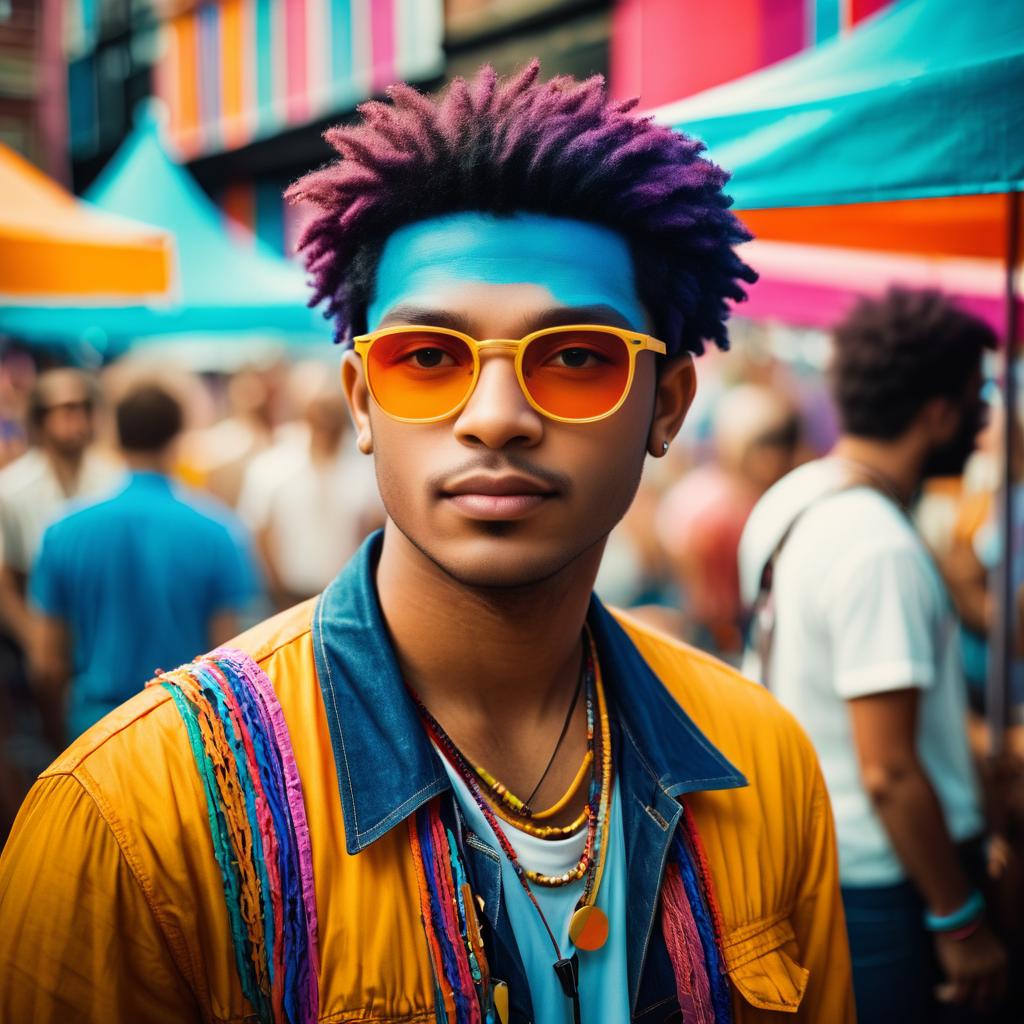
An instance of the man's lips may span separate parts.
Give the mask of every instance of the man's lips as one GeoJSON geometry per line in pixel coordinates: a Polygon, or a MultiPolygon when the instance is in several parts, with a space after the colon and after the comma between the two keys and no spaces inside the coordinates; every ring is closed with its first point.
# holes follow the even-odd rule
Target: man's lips
{"type": "Polygon", "coordinates": [[[531,513],[557,494],[549,485],[533,478],[516,474],[495,475],[475,474],[457,480],[442,489],[442,496],[465,514],[477,519],[506,520],[521,518],[531,513]]]}

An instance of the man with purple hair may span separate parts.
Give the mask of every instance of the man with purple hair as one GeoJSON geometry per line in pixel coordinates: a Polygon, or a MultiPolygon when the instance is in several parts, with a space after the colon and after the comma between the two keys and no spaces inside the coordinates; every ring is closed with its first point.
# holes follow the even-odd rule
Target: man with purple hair
{"type": "Polygon", "coordinates": [[[289,193],[319,208],[302,241],[314,283],[345,347],[341,378],[363,453],[372,453],[388,520],[323,593],[188,665],[168,672],[75,744],[36,784],[0,864],[0,1017],[23,1020],[510,1022],[758,1022],[786,1013],[803,1022],[853,1022],[850,975],[828,799],[811,745],[771,696],[712,659],[606,609],[591,593],[607,536],[632,501],[646,456],[663,457],[684,418],[696,385],[691,357],[709,339],[724,347],[727,303],[754,277],[733,250],[747,236],[728,210],[724,172],[700,156],[700,144],[632,114],[634,104],[609,102],[600,79],[539,81],[537,64],[502,82],[488,68],[431,100],[402,85],[361,108],[362,121],[327,133],[342,159],[302,179],[289,193]]]}

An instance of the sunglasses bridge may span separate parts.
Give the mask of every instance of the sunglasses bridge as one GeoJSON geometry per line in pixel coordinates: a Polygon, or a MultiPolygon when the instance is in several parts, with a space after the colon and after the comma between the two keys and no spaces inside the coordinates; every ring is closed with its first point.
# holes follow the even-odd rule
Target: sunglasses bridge
{"type": "MultiPolygon", "coordinates": [[[[524,339],[486,339],[474,341],[478,350],[503,348],[516,351],[528,342],[524,339]]],[[[644,338],[622,338],[626,343],[633,346],[639,346],[643,344],[644,338]]]]}

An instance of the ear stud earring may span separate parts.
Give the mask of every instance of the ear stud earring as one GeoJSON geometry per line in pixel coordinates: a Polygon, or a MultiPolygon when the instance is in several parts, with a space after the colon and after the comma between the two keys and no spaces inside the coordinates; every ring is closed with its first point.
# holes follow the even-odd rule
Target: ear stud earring
{"type": "Polygon", "coordinates": [[[662,441],[662,453],[665,454],[669,449],[669,441],[662,441]]]}

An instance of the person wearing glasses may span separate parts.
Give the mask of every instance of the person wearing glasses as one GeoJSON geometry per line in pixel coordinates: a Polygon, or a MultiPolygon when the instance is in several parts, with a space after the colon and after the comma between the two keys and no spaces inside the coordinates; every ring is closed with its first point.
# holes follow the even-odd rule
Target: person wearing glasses
{"type": "Polygon", "coordinates": [[[490,1022],[763,1021],[853,1022],[853,999],[828,800],[811,744],[771,696],[712,659],[605,608],[591,593],[607,535],[629,507],[646,458],[665,455],[696,387],[691,354],[725,341],[726,306],[754,276],[733,250],[747,236],[728,210],[724,172],[700,156],[700,144],[634,115],[633,104],[608,101],[601,79],[540,81],[536,62],[506,81],[487,68],[432,100],[403,85],[361,108],[362,121],[327,133],[341,159],[303,178],[289,192],[318,210],[301,243],[313,281],[345,347],[340,373],[362,452],[372,453],[388,520],[324,592],[192,663],[169,671],[80,740],[36,784],[0,864],[0,1016],[30,1020],[490,1022]]]}
{"type": "MultiPolygon", "coordinates": [[[[96,390],[93,380],[77,369],[59,368],[42,372],[36,379],[28,395],[27,419],[31,448],[0,471],[0,683],[14,692],[23,689],[27,694],[25,658],[32,644],[32,618],[27,599],[28,577],[46,526],[60,515],[69,501],[97,496],[115,483],[122,469],[114,460],[99,453],[94,446],[96,390]]],[[[34,695],[40,711],[45,738],[57,748],[62,731],[60,710],[38,690],[34,695]]]]}

